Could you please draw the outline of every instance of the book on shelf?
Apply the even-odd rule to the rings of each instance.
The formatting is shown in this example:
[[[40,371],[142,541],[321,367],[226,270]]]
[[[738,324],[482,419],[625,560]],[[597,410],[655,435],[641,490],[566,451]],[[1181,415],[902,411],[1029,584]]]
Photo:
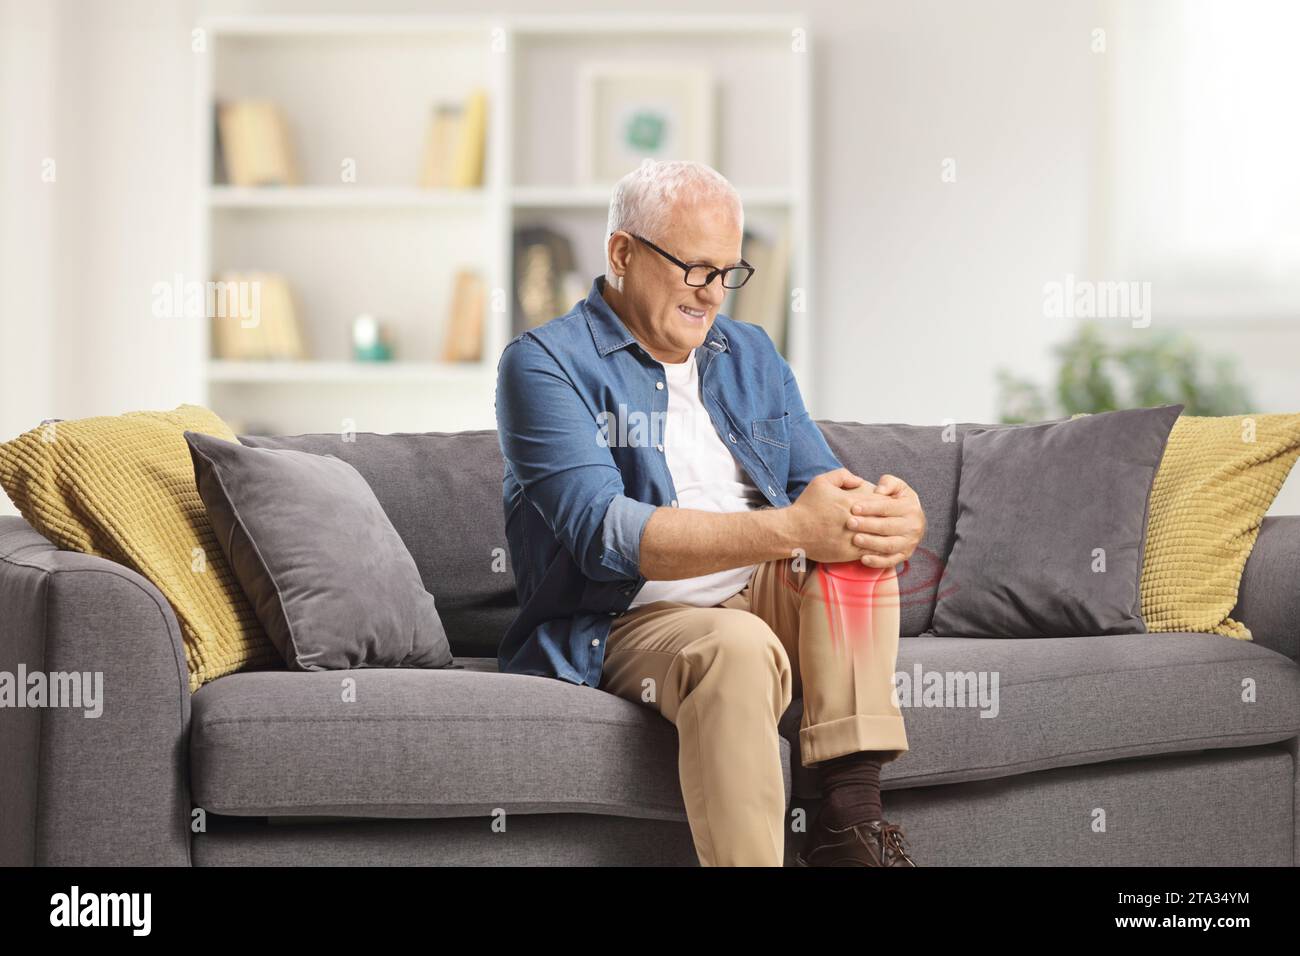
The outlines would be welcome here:
[[[432,110],[420,182],[422,188],[474,188],[482,186],[487,130],[487,94],[477,89],[462,103],[439,103]]]
[[[242,100],[217,104],[217,124],[223,168],[229,185],[237,186],[275,186],[298,185],[299,178],[287,124],[282,112],[275,103],[261,100]]]
[[[468,97],[463,113],[461,133],[451,185],[458,188],[481,187],[483,179],[487,126],[487,97],[485,91],[477,90]]]
[[[301,360],[306,358],[306,348],[291,288],[284,276],[272,273],[250,272],[224,272],[214,282],[214,302],[209,304],[212,317],[213,358],[236,361],[249,360]]]
[[[462,107],[452,104],[439,104],[434,108],[429,130],[420,182],[422,188],[440,188],[450,180],[450,172],[454,165],[457,140],[461,121]]]
[[[787,229],[780,229],[774,239],[746,229],[742,241],[743,257],[755,268],[755,272],[742,289],[730,291],[721,311],[735,319],[759,325],[766,330],[779,351],[784,355],[787,347],[786,334],[788,312],[789,246]]]
[[[471,270],[462,269],[456,273],[444,340],[442,360],[448,362],[480,361],[482,357],[483,337],[486,316],[487,296],[486,284],[478,274]]]

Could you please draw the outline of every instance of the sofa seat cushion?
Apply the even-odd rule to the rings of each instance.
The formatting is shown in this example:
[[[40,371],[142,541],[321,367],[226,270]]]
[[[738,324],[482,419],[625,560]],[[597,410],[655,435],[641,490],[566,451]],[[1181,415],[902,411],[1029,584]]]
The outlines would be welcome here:
[[[1178,632],[1043,639],[1003,639],[924,636],[902,638],[894,671],[910,750],[882,767],[882,788],[905,788],[1004,777],[1045,769],[1196,750],[1252,746],[1289,739],[1300,733],[1300,666],[1282,655],[1254,643],[1209,634]],[[948,696],[933,690],[929,699],[914,691],[919,670],[922,684],[958,688],[951,675],[972,675],[971,686],[987,688],[986,698]],[[795,760],[794,793],[810,798],[819,795],[818,774]],[[781,733],[797,742],[803,701],[796,699],[781,721]]]
[[[303,673],[280,671],[238,673],[210,683],[194,695],[190,755],[194,804],[212,813],[239,816],[333,816],[433,818],[489,815],[499,807],[509,813],[587,812],[639,818],[686,821],[677,771],[677,739],[675,726],[651,709],[601,690],[546,678],[497,673],[494,658],[456,658],[452,670],[368,669]],[[789,743],[780,741],[787,796],[791,788]]]

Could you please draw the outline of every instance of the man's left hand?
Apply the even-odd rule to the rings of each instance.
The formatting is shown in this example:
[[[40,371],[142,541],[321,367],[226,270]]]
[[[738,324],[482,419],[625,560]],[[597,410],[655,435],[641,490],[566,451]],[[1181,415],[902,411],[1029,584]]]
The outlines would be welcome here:
[[[853,544],[867,550],[868,554],[862,556],[863,563],[868,563],[869,556],[890,558],[890,566],[896,566],[909,558],[923,539],[926,528],[926,519],[917,494],[909,485],[897,476],[886,474],[873,487],[868,482],[852,492],[862,499],[853,505],[849,526],[858,532],[853,535]]]

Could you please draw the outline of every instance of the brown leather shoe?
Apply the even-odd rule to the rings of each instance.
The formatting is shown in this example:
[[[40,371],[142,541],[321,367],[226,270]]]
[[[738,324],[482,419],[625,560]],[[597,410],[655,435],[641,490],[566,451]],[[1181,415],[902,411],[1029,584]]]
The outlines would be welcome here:
[[[823,825],[819,817],[796,859],[798,866],[893,866],[916,867],[915,863],[907,852],[904,841],[905,835],[901,827],[883,820],[876,820],[840,829]]]

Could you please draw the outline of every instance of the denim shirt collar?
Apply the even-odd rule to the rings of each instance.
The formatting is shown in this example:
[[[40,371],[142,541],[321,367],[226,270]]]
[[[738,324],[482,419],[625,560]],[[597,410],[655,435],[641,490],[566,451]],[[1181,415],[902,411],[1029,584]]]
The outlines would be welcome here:
[[[588,296],[582,305],[598,354],[603,358],[612,352],[637,342],[634,336],[604,298],[602,292],[605,278],[603,274],[594,279]],[[717,354],[728,350],[728,339],[718,328],[716,318],[703,344]]]

